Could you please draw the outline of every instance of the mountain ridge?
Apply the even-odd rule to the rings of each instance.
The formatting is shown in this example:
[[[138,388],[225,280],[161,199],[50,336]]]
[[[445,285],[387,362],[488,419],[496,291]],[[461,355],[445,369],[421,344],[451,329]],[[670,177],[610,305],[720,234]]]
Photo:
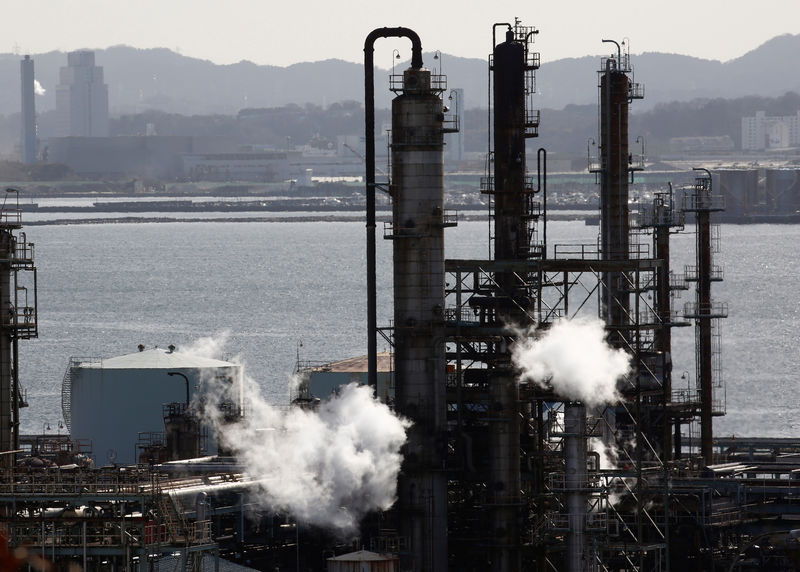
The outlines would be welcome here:
[[[351,100],[363,101],[364,65],[335,59],[296,63],[285,67],[258,64],[245,60],[231,64],[215,64],[207,60],[182,55],[167,48],[132,48],[125,45],[95,50],[97,64],[103,67],[105,80],[109,87],[109,104],[112,115],[135,113],[150,109],[187,115],[234,114],[245,108],[282,106],[289,103],[322,105]],[[750,95],[778,96],[791,91],[800,92],[800,76],[792,73],[792,63],[800,52],[800,35],[782,34],[737,58],[724,62],[677,54],[647,52],[631,55],[635,81],[645,85],[645,99],[632,105],[633,112],[650,110],[658,104],[702,98],[732,98]],[[561,110],[569,104],[583,105],[596,102],[597,71],[600,65],[599,55],[545,61],[537,72],[537,107]],[[464,108],[487,107],[487,64],[484,60],[444,54],[435,62],[432,52],[424,54],[423,60],[438,72],[440,63],[450,88],[463,87],[465,94]],[[37,79],[47,91],[37,98],[37,112],[44,113],[54,108],[59,68],[66,64],[66,54],[56,51],[33,55]],[[0,77],[5,78],[7,89],[0,91],[0,115],[19,113],[19,55],[0,53]],[[392,69],[376,67],[376,106],[388,107],[392,95],[388,90],[388,75]],[[408,63],[396,62],[395,71],[399,73]]]

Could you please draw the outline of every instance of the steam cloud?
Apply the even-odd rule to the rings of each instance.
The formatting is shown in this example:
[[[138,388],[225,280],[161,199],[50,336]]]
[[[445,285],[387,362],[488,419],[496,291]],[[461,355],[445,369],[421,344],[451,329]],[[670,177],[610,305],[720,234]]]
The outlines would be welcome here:
[[[344,535],[353,531],[366,513],[377,509],[386,510],[395,502],[397,480],[402,460],[399,450],[406,440],[406,430],[411,423],[397,417],[386,405],[373,398],[371,388],[351,384],[313,411],[296,408],[276,408],[263,400],[254,381],[245,375],[243,385],[247,414],[242,422],[230,425],[222,424],[216,407],[207,408],[224,444],[232,448],[248,474],[258,484],[257,503],[274,510],[285,510],[301,521],[330,529]],[[222,339],[205,338],[194,344],[190,352],[216,358],[227,337],[224,333]]]
[[[35,95],[43,95],[46,93],[46,89],[42,87],[42,86],[38,80],[34,79],[34,91]]]
[[[512,361],[521,371],[519,380],[533,382],[544,388],[551,387],[559,396],[572,401],[579,401],[590,407],[616,403],[621,399],[616,387],[616,381],[630,372],[630,357],[624,350],[611,348],[606,342],[603,322],[595,319],[560,320],[542,335],[532,330],[521,336],[512,349]]]
[[[618,467],[619,453],[615,447],[609,444],[604,443],[603,440],[597,437],[591,437],[588,441],[588,449],[597,453],[599,457],[599,468],[603,470],[612,469]]]

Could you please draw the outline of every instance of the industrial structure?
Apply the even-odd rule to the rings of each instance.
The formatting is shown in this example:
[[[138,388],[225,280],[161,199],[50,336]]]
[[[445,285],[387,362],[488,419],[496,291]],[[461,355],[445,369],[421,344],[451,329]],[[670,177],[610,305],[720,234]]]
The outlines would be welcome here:
[[[588,170],[596,176],[601,204],[599,237],[590,244],[550,244],[547,233],[547,151],[527,152],[528,140],[539,136],[540,115],[534,104],[540,56],[532,47],[538,31],[518,21],[494,24],[489,59],[492,133],[480,190],[489,205],[488,259],[445,259],[445,231],[458,223],[443,201],[444,136],[460,129],[457,104],[445,105],[446,77],[423,67],[421,38],[409,28],[377,28],[365,38],[366,212],[368,347],[365,378],[357,360],[311,368],[295,405],[314,408],[307,386],[330,390],[340,382],[364,381],[410,422],[394,508],[364,520],[356,549],[315,529],[304,546],[307,562],[327,562],[328,570],[476,571],[532,571],[793,570],[799,557],[796,495],[800,490],[800,440],[713,439],[713,419],[725,412],[718,320],[727,316],[727,305],[714,299],[712,288],[724,275],[714,260],[718,239],[713,217],[725,206],[705,168],[679,200],[671,186],[656,193],[651,202],[632,202],[631,187],[645,160],[630,149],[628,105],[644,96],[622,44],[601,60],[598,75],[599,133],[589,143]],[[16,429],[20,403],[16,341],[38,334],[33,246],[13,234],[21,225],[18,208],[0,209],[0,233],[6,246],[0,262],[0,293],[6,309],[0,330],[0,445],[4,461],[0,492],[0,533],[10,545],[63,565],[77,564],[85,570],[155,570],[172,557],[171,567],[199,571],[205,558],[248,551],[271,555],[260,560],[262,569],[301,569],[300,526],[285,514],[256,511],[247,498],[261,476],[248,475],[231,456],[201,457],[198,382],[226,384],[241,373],[228,362],[196,361],[171,349],[142,351],[110,360],[77,359],[70,363],[63,385],[64,416],[73,436],[34,436],[22,443]],[[538,382],[521,376],[514,352],[527,341],[540,339],[567,322],[600,319],[604,345],[627,355],[631,368],[614,382],[618,396],[600,402],[563,393],[548,376]],[[387,37],[406,37],[412,44],[411,67],[389,77],[393,93],[388,180],[376,181],[373,44]],[[376,192],[390,195],[393,215],[383,228],[383,238],[392,241],[394,300],[392,324],[378,328],[376,304]],[[123,460],[134,421],[125,417],[86,419],[94,395],[101,393],[112,399],[101,408],[125,400],[150,423],[164,421],[163,434],[148,426]],[[687,366],[680,388],[673,381],[672,329],[695,325],[694,384]],[[695,262],[678,273],[671,268],[670,236],[689,228],[695,231]],[[94,437],[111,463],[98,469],[84,462],[77,438],[81,432]],[[223,422],[236,422],[243,415],[241,397],[221,403]],[[677,296],[692,288],[695,297],[678,310]],[[379,335],[391,344],[391,352],[377,353]],[[22,271],[32,271],[34,287],[26,289]],[[132,388],[156,397],[143,404]],[[583,347],[575,347],[569,359],[581,360]],[[129,433],[114,435],[116,424]]]
[[[14,466],[14,455],[9,453],[19,449],[20,441],[20,408],[27,406],[19,379],[19,341],[38,337],[37,282],[37,272],[34,263],[34,244],[28,242],[25,233],[16,233],[21,227],[21,211],[19,207],[19,192],[14,189],[7,189],[0,212],[0,303],[2,307],[0,323],[0,453],[0,466],[7,469]]]
[[[407,445],[397,504],[379,531],[365,531],[377,547],[391,546],[400,559],[400,570],[443,570],[476,570],[593,570],[746,569],[750,552],[777,569],[790,569],[797,552],[784,520],[779,526],[765,515],[773,504],[786,511],[793,485],[785,477],[800,466],[795,443],[753,439],[743,455],[730,440],[713,439],[713,417],[725,413],[718,320],[727,316],[727,305],[713,300],[712,284],[722,279],[722,269],[712,261],[719,242],[711,216],[725,207],[723,197],[714,193],[711,172],[703,171],[677,198],[671,187],[658,191],[651,203],[632,201],[630,187],[645,158],[629,148],[628,106],[645,93],[634,80],[629,57],[617,41],[614,55],[602,59],[598,78],[599,144],[590,142],[589,171],[595,174],[600,190],[600,234],[596,244],[547,244],[546,150],[527,153],[526,140],[539,134],[539,114],[531,103],[540,56],[531,49],[537,31],[517,22],[494,25],[490,71],[493,131],[481,191],[489,201],[491,258],[487,260],[443,260],[442,228],[456,222],[440,202],[440,136],[452,125],[438,94],[445,91],[444,80],[419,79],[422,62],[413,59],[393,104],[391,179],[379,184],[368,169],[367,194],[383,189],[392,197],[393,215],[384,236],[394,242],[394,322],[388,329],[374,325],[374,205],[367,215],[370,348],[368,380],[375,385],[377,356],[375,338],[379,332],[394,345],[395,408],[414,422]],[[521,379],[511,355],[523,338],[542,336],[559,323],[587,316],[601,317],[609,346],[626,352],[632,362],[629,374],[617,381],[620,401],[597,407],[560,395],[558,390]],[[672,328],[695,326],[695,384],[685,372],[686,388],[673,385]],[[670,236],[685,229],[687,215],[693,216],[697,261],[678,274],[671,269]],[[375,140],[370,119],[371,59],[367,59],[368,157]],[[781,549],[758,547],[757,538],[779,537]],[[677,309],[676,297],[692,287],[696,298]],[[442,521],[442,486],[446,486],[446,533]],[[537,174],[528,174],[527,157],[536,157]],[[757,494],[754,478],[770,484]],[[382,28],[376,36],[399,35]]]
[[[136,464],[140,456],[140,435],[151,435],[164,432],[165,413],[170,420],[178,410],[183,411],[208,390],[209,386],[230,385],[236,393],[235,403],[241,409],[241,365],[180,352],[174,347],[145,349],[143,344],[136,353],[104,359],[97,357],[71,357],[62,382],[62,411],[65,424],[74,440],[92,441],[96,464]],[[198,434],[203,440],[197,444],[197,454],[217,454],[216,440],[211,427],[204,425]],[[163,409],[163,404],[175,404]],[[186,458],[181,455],[170,458]]]
[[[27,54],[20,63],[21,81],[21,137],[20,142],[22,163],[29,164],[37,161],[37,141],[35,99],[35,85],[34,62]]]

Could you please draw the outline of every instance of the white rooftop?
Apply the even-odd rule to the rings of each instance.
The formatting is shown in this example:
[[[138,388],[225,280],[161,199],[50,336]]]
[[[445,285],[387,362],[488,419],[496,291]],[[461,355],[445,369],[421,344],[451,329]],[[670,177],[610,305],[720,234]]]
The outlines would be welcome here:
[[[225,361],[213,359],[167,349],[154,348],[125,355],[99,360],[89,360],[80,363],[80,367],[85,368],[110,369],[179,369],[237,367],[237,364]]]

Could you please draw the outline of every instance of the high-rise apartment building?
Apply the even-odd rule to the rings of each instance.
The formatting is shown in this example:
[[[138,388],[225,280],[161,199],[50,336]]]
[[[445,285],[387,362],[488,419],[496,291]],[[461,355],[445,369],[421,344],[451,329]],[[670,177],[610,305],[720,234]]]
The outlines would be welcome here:
[[[800,110],[793,116],[766,116],[765,111],[758,111],[754,117],[742,117],[742,149],[761,151],[768,149],[795,147],[800,146]]]
[[[95,65],[94,51],[77,51],[68,53],[68,66],[60,69],[59,84],[56,88],[56,110],[58,123],[57,134],[62,136],[105,137],[109,136],[108,103],[108,89],[103,80],[103,68]]]

